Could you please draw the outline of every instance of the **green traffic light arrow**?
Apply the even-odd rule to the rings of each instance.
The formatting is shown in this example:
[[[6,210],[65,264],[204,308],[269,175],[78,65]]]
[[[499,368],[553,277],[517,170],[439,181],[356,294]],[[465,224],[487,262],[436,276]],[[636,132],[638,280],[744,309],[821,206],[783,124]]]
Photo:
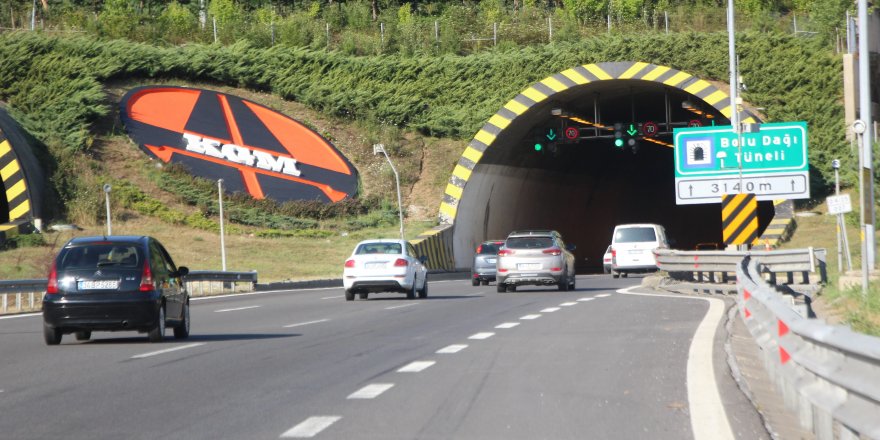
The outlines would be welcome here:
[[[556,139],[557,135],[554,129],[551,128],[547,130],[546,137],[548,140],[552,141]]]
[[[634,126],[634,124],[630,124],[628,129],[627,132],[630,136],[635,136],[638,132],[638,131]]]

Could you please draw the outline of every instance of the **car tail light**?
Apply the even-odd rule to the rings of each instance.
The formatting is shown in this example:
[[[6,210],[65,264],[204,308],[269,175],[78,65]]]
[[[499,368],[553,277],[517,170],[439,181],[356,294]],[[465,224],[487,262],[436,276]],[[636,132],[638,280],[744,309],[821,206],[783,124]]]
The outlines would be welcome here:
[[[513,255],[514,253],[514,251],[509,249],[503,249],[498,252],[498,256],[506,256]]]
[[[155,287],[149,263],[149,261],[145,261],[142,272],[141,283],[139,287],[139,291],[144,292],[150,291],[155,289]]]
[[[501,273],[508,272],[508,269],[500,268],[499,267],[498,272],[503,272]]]
[[[562,252],[560,248],[555,247],[543,250],[543,253],[555,256],[561,255]]]
[[[478,254],[482,253],[482,245],[479,245],[476,250],[477,255]]]
[[[350,259],[346,261],[344,265],[345,268],[354,268],[355,266],[355,261],[354,259]]]
[[[47,294],[55,294],[59,293],[57,279],[57,271],[56,264],[57,263],[53,262],[48,278],[48,281],[46,291]]]
[[[611,258],[612,262],[615,262],[616,260],[616,249],[613,249],[612,247],[610,254],[611,254]]]
[[[402,258],[399,258],[395,261],[394,266],[397,267],[404,267],[408,266],[408,261]]]
[[[550,269],[552,270],[550,271],[560,271],[563,269],[559,267],[554,267]]]

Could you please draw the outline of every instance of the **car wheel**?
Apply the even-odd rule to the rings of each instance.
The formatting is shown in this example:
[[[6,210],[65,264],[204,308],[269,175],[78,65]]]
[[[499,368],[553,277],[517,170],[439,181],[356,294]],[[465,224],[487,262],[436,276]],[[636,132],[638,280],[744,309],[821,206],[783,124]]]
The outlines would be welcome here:
[[[506,285],[503,283],[498,283],[496,287],[497,287],[497,292],[499,293],[503,293],[507,291]]]
[[[184,339],[188,337],[190,333],[190,308],[189,304],[184,304],[183,309],[183,315],[182,322],[175,327],[173,331],[175,339]]]
[[[368,298],[369,293],[367,292],[363,292],[359,294],[360,299],[363,300],[367,300]]]
[[[604,268],[603,269],[603,270],[605,274],[609,274],[611,272],[610,268],[606,268],[608,267]]]
[[[408,290],[407,289],[406,295],[407,299],[414,299],[416,295],[416,286],[415,279],[414,279],[412,287]]]
[[[472,278],[472,286],[479,286],[481,283],[479,279],[477,278]]]
[[[354,299],[354,292],[351,290],[345,290],[345,297],[347,301],[353,301]]]
[[[569,290],[573,291],[576,290],[576,276],[572,276],[570,285]]]
[[[76,340],[81,341],[86,341],[90,340],[91,336],[91,331],[77,331],[76,333],[75,331],[75,336]]]
[[[558,283],[557,283],[559,292],[560,291],[567,291],[569,288],[569,284],[570,282],[567,274],[563,274],[560,278]]]
[[[56,345],[60,344],[62,337],[62,333],[61,329],[50,326],[44,322],[43,327],[43,332],[45,343],[48,345]]]
[[[163,340],[166,326],[165,321],[165,313],[164,306],[160,306],[158,313],[157,322],[155,326],[149,331],[148,336],[150,342],[160,342]]]
[[[620,275],[621,277],[626,278],[628,277],[628,273],[626,272],[621,272]]]
[[[518,287],[514,284],[512,284],[507,286],[507,292],[516,292],[517,288]]]
[[[619,272],[612,270],[611,271],[612,277],[616,279],[617,278],[619,278]]]
[[[428,294],[428,283],[427,274],[424,280],[422,289],[419,292],[419,298],[423,298],[421,299],[427,298]]]
[[[491,283],[487,280],[484,280],[480,283],[484,286],[487,286]]]

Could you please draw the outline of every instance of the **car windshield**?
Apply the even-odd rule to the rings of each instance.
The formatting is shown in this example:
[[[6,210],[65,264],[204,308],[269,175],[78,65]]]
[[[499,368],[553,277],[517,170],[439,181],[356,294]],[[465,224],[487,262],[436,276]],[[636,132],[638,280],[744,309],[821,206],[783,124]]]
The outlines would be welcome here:
[[[615,242],[619,243],[642,242],[651,242],[656,241],[655,229],[651,227],[634,227],[632,228],[619,228],[616,233]]]
[[[143,258],[138,246],[129,244],[121,244],[105,243],[76,246],[63,249],[59,255],[58,270],[77,269],[96,269],[102,267],[138,268],[142,266]]]
[[[498,253],[500,247],[500,243],[496,243],[484,243],[479,246],[476,253],[483,255],[494,255]]]
[[[401,245],[398,243],[365,243],[360,245],[356,251],[356,255],[373,254],[401,254]]]
[[[551,237],[512,237],[507,239],[506,247],[512,249],[537,249],[548,248],[554,245]]]

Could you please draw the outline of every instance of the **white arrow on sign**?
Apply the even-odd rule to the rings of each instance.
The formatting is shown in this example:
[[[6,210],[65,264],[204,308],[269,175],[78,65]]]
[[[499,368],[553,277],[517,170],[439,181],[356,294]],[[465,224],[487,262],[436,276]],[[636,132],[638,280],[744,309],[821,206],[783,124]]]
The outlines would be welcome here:
[[[676,178],[676,204],[681,205],[687,204],[720,203],[722,194],[755,193],[757,200],[809,198],[809,183],[808,172],[801,173],[756,175],[743,176],[743,178],[735,177],[699,178]]]

